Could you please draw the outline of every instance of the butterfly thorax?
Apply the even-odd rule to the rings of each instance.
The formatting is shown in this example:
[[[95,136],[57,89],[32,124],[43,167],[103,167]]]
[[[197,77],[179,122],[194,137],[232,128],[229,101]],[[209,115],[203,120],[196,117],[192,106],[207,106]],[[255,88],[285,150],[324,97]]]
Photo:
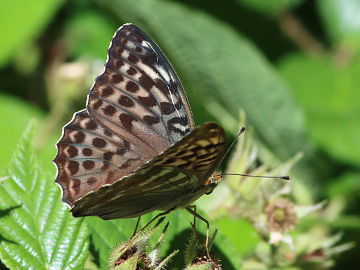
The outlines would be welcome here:
[[[216,171],[212,173],[212,174],[203,185],[198,188],[192,192],[193,193],[187,195],[187,200],[184,199],[185,196],[182,196],[180,205],[176,207],[186,207],[203,195],[205,194],[207,195],[211,194],[214,189],[218,184],[221,179],[222,179],[221,172],[217,171]]]
[[[215,188],[222,178],[221,172],[220,171],[216,171],[212,173],[212,174],[205,183],[204,186],[206,187],[207,191],[203,192],[208,195],[212,193],[213,189]]]

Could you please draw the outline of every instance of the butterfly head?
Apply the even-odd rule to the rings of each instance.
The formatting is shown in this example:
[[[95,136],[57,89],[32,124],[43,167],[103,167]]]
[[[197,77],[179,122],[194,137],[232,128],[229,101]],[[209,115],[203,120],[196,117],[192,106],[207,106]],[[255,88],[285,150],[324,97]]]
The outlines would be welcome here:
[[[205,183],[205,187],[206,186],[208,191],[204,194],[210,195],[208,194],[211,194],[214,188],[215,188],[222,178],[222,175],[220,171],[216,171],[212,173],[212,174]]]

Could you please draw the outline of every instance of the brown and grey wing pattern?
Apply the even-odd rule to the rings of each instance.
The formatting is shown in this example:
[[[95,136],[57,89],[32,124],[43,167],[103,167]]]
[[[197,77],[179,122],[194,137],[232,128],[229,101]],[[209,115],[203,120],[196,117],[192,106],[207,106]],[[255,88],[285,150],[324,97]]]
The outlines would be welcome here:
[[[136,217],[150,212],[154,210],[167,209],[179,206],[183,203],[193,201],[193,197],[196,191],[203,186],[208,178],[218,165],[224,153],[225,145],[225,134],[222,128],[218,125],[214,123],[208,123],[196,128],[187,136],[131,175],[126,177],[110,186],[105,186],[94,192],[87,195],[81,200],[76,202],[72,211],[75,216],[97,215],[105,219]]]
[[[56,181],[63,188],[63,200],[71,206],[79,199],[89,192],[96,190],[103,185],[110,184],[124,176],[128,175],[132,173],[152,157],[144,153],[138,148],[126,140],[119,137],[101,126],[91,119],[86,110],[84,110],[74,114],[73,120],[64,127],[62,137],[57,144],[58,152],[54,160],[58,170]]]
[[[111,184],[120,179],[133,173],[142,165],[167,149],[189,133],[195,127],[192,115],[185,93],[175,72],[164,55],[155,43],[139,28],[130,24],[122,26],[115,34],[110,45],[104,73],[97,78],[90,92],[86,110],[75,113],[73,118],[64,128],[62,137],[57,145],[58,153],[54,161],[58,169],[56,181],[63,190],[63,200],[71,206],[87,194],[96,190],[101,186]]]
[[[126,24],[115,33],[108,51],[108,58],[104,73],[98,77],[90,93],[87,108],[90,115],[105,127],[136,145],[140,145],[152,154],[160,153],[189,133],[194,127],[193,117],[184,91],[180,81],[167,59],[156,44],[139,28],[131,24]]]

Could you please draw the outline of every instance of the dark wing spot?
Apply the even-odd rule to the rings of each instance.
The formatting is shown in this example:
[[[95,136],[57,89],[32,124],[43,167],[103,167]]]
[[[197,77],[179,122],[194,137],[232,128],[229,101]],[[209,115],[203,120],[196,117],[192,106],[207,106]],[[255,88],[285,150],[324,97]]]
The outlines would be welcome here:
[[[167,115],[171,114],[175,112],[175,107],[172,103],[166,102],[161,102],[160,105],[161,112],[166,115]]]
[[[154,84],[154,81],[148,76],[144,74],[139,78],[139,81],[140,85],[146,89],[146,90],[150,90]]]
[[[114,154],[113,152],[105,152],[103,155],[103,159],[109,161],[111,160]]]
[[[154,66],[156,64],[157,60],[157,56],[154,52],[150,52],[150,51],[144,55],[143,60],[144,63],[150,66]]]
[[[93,151],[89,148],[83,148],[82,152],[84,156],[91,156],[93,153]]]
[[[160,79],[156,79],[155,81],[155,85],[164,95],[168,96],[170,91],[166,84],[161,80]]]
[[[114,91],[110,86],[108,86],[103,89],[102,90],[101,94],[103,97],[107,97],[112,95]]]
[[[160,121],[159,117],[151,116],[147,115],[146,114],[143,118],[145,122],[149,125],[152,125],[160,123]]]
[[[137,70],[135,68],[131,67],[127,70],[127,73],[131,76],[136,74],[137,72]]]
[[[99,109],[99,108],[102,104],[103,103],[102,100],[98,100],[94,103],[93,104],[93,109],[95,110]]]
[[[79,168],[79,163],[76,161],[73,160],[69,161],[69,163],[67,167],[69,170],[71,174],[72,175],[76,174],[78,172]]]
[[[97,129],[98,126],[94,120],[90,119],[85,125],[86,129],[90,130],[94,130]]]
[[[114,84],[117,84],[123,81],[124,79],[122,75],[120,74],[113,74],[111,78],[111,82]]]
[[[75,134],[75,137],[74,135],[75,143],[83,143],[85,138],[85,134],[83,132],[79,131]]]
[[[139,58],[133,54],[130,53],[130,55],[128,57],[129,62],[134,63],[134,64],[138,62],[139,60]]]
[[[70,158],[74,157],[78,155],[78,149],[75,147],[71,145],[67,148],[67,152]]]
[[[117,111],[115,107],[111,105],[107,105],[103,110],[105,114],[109,115],[111,116],[115,114],[116,112]]]
[[[124,62],[120,59],[114,59],[114,64],[117,69],[122,68],[120,67],[124,66]]]
[[[86,170],[90,170],[94,168],[95,166],[95,162],[91,160],[87,160],[82,163],[84,164],[82,164],[84,169]]]
[[[105,140],[101,138],[94,138],[92,142],[93,146],[98,148],[102,148],[106,146],[106,144],[107,144]]]
[[[152,107],[157,105],[156,99],[155,99],[153,95],[150,95],[146,97],[139,96],[138,98],[139,102],[148,107]]]
[[[132,122],[135,121],[137,121],[132,115],[124,113],[122,113],[121,115],[120,113],[119,119],[124,127],[129,130],[131,130],[133,126]]]
[[[90,177],[87,179],[87,183],[90,185],[92,185],[97,182],[97,181],[96,177]]]
[[[128,81],[125,88],[126,88],[127,91],[134,93],[138,91],[139,90],[139,86],[135,83],[132,81]]]
[[[121,47],[115,47],[116,54],[118,54],[120,56],[124,51],[125,50]]]
[[[104,134],[107,136],[112,137],[113,135],[109,130],[105,129],[104,130]]]
[[[121,105],[125,107],[133,107],[135,105],[134,101],[130,98],[124,95],[123,95],[119,98],[118,103]]]

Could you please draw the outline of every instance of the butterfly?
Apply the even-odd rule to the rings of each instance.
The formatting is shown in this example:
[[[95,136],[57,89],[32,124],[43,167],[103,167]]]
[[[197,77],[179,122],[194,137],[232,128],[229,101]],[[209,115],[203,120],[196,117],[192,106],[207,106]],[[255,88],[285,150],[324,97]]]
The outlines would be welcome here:
[[[119,28],[112,38],[104,71],[96,80],[88,96],[86,108],[74,114],[72,120],[64,126],[62,136],[57,144],[58,151],[54,161],[57,167],[56,183],[60,186],[63,192],[63,201],[70,206],[73,216],[98,216],[104,219],[110,219],[138,217],[156,210],[171,210],[182,207],[191,210],[188,206],[202,195],[211,193],[221,178],[215,171],[225,154],[226,137],[223,128],[218,124],[211,122],[196,127],[188,100],[183,87],[175,71],[164,54],[152,39],[138,27],[132,24],[126,24]]]

